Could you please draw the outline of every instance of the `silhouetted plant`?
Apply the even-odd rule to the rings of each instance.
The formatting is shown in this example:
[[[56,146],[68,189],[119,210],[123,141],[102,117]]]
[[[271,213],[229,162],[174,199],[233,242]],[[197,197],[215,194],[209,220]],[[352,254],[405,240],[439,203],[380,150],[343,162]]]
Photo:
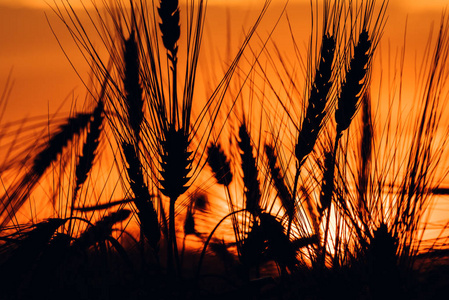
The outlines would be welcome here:
[[[405,274],[411,273],[422,247],[421,229],[431,203],[431,194],[440,191],[435,176],[446,142],[436,143],[441,116],[440,100],[447,96],[449,29],[447,18],[443,17],[434,51],[427,62],[426,75],[419,98],[423,100],[404,159],[395,150],[390,156],[381,154],[381,147],[388,149],[389,140],[376,138],[380,125],[373,110],[370,81],[373,59],[385,22],[386,1],[376,10],[374,0],[358,2],[324,1],[321,28],[314,23],[308,52],[303,109],[300,117],[294,116],[299,102],[286,103],[296,97],[282,82],[288,101],[282,98],[268,72],[263,67],[262,56],[251,49],[256,59],[245,79],[252,82],[240,88],[238,96],[245,102],[244,88],[250,89],[250,104],[242,103],[242,115],[229,148],[222,148],[219,135],[210,143],[229,85],[247,46],[268,7],[267,1],[222,80],[207,100],[200,104],[194,94],[207,2],[200,0],[180,5],[177,0],[162,0],[150,3],[130,0],[128,4],[116,1],[87,13],[108,52],[108,63],[100,56],[77,12],[67,1],[53,9],[64,24],[91,65],[94,86],[99,83],[100,92],[94,97],[95,107],[91,113],[79,113],[69,118],[41,147],[26,155],[34,157],[24,175],[6,189],[1,197],[0,224],[1,284],[5,297],[16,299],[27,298],[35,288],[38,296],[46,294],[47,278],[60,282],[53,297],[75,283],[72,298],[81,298],[85,287],[97,289],[93,296],[106,298],[113,278],[122,278],[124,295],[163,297],[212,297],[199,284],[210,276],[203,270],[206,255],[216,256],[222,263],[226,277],[237,295],[265,296],[259,291],[274,284],[285,297],[341,296],[333,287],[342,286],[346,297],[402,297],[405,289]],[[54,164],[59,164],[59,183],[53,188],[60,205],[52,198],[56,217],[31,224],[20,224],[17,218],[21,209]],[[108,142],[120,177],[111,196],[96,195],[94,168],[100,162],[102,141]],[[187,236],[202,244],[193,284],[186,276]],[[223,218],[210,208],[208,189],[215,185],[223,187],[229,211]],[[260,74],[284,109],[286,119],[264,106],[266,93],[254,83]],[[277,267],[280,283],[259,278],[269,263]],[[210,233],[199,227],[197,221],[210,216],[221,218]],[[218,229],[224,227],[229,218],[236,242],[218,236]],[[127,231],[133,210],[141,233],[140,241]],[[268,113],[268,119],[253,120],[253,101],[258,95],[262,113]],[[184,215],[182,250],[178,254],[178,219]],[[275,64],[265,40],[262,46],[270,62]],[[287,73],[296,91],[301,83]],[[187,194],[194,184],[201,190]],[[395,136],[393,147],[403,147]],[[226,111],[227,119],[239,114]],[[211,173],[202,168],[208,163]],[[362,117],[356,116],[361,106]],[[235,107],[235,98],[228,107]]]

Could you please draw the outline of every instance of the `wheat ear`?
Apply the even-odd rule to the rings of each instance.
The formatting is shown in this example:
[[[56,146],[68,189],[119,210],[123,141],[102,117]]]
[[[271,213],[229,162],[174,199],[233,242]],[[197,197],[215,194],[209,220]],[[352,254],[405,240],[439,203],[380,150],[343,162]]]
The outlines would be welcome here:
[[[180,36],[180,28],[179,23],[180,17],[178,4],[178,0],[160,0],[160,8],[159,6],[158,11],[161,21],[159,27],[162,34],[162,39],[164,46],[170,54],[169,57],[172,60],[176,60],[177,50],[178,50],[177,43]]]
[[[333,194],[333,186],[334,168],[339,140],[342,136],[342,132],[348,128],[352,120],[359,105],[359,100],[362,96],[367,84],[367,76],[370,58],[372,54],[371,49],[372,44],[367,31],[364,27],[359,35],[359,39],[357,44],[354,48],[353,55],[350,61],[349,66],[346,72],[345,80],[342,84],[340,93],[337,102],[338,107],[335,112],[335,118],[337,126],[333,152],[332,156],[326,156],[325,163],[325,173],[322,188],[323,201],[321,201],[321,213],[330,206],[332,196],[327,194]]]
[[[334,151],[330,150],[324,154],[324,167],[323,176],[320,195],[319,218],[321,220],[324,213],[331,205],[334,187],[334,176],[335,164]]]
[[[46,147],[37,154],[34,160],[30,171],[26,173],[22,179],[15,185],[0,199],[1,207],[1,211],[0,215],[4,218],[1,222],[0,227],[5,226],[13,217],[23,204],[39,180],[45,172],[62,152],[70,141],[87,127],[92,114],[90,113],[80,113],[73,117],[68,118],[67,123],[60,126],[58,132],[52,136],[47,143]]]
[[[78,162],[75,169],[75,176],[76,180],[71,202],[70,213],[70,217],[74,216],[73,215],[74,207],[77,199],[78,193],[82,186],[85,182],[89,173],[92,168],[96,153],[99,143],[99,141],[103,119],[104,106],[103,101],[99,100],[97,105],[92,114],[92,119],[89,124],[89,130],[82,148],[82,153],[79,157]],[[69,225],[68,224],[69,231],[72,231],[72,219],[70,218]]]
[[[174,126],[179,118],[178,113],[178,100],[177,91],[178,87],[177,82],[177,54],[178,48],[177,43],[180,36],[179,11],[178,0],[161,0],[158,11],[161,21],[159,25],[160,31],[161,31],[163,44],[167,51],[167,56],[171,63],[170,69],[172,74],[171,79],[171,87],[170,85],[171,93],[171,126]],[[188,125],[185,130],[189,130]],[[183,115],[183,122],[185,121]]]
[[[230,167],[230,163],[219,143],[215,144],[211,143],[207,149],[207,153],[208,157],[207,162],[211,168],[214,175],[218,183],[222,185],[227,186],[232,182],[233,176]]]
[[[104,105],[102,101],[99,101],[93,113],[93,117],[89,125],[89,131],[86,137],[85,143],[83,145],[82,154],[79,158],[78,163],[76,167],[75,173],[76,177],[76,183],[73,196],[73,202],[77,198],[77,193],[86,180],[89,172],[92,168],[99,142],[103,120]]]
[[[159,181],[161,186],[160,191],[170,199],[169,208],[169,224],[168,255],[167,257],[169,268],[172,268],[172,254],[174,256],[179,275],[180,269],[180,264],[176,239],[175,220],[175,203],[179,196],[183,194],[188,188],[187,184],[189,180],[189,175],[192,163],[191,154],[188,149],[190,143],[189,138],[182,128],[177,130],[170,124],[168,129],[164,131],[164,139],[160,141],[162,150],[160,154],[161,160],[161,169],[160,171],[161,177]]]
[[[81,113],[74,117],[69,118],[66,124],[60,126],[59,130],[48,142],[46,147],[38,154],[34,160],[32,169],[33,173],[41,176],[62,151],[65,146],[73,139],[73,137],[83,131],[88,125],[92,115],[91,113]]]
[[[309,192],[306,187],[302,186],[299,188],[304,199],[303,205],[305,205],[307,210],[312,227],[314,231],[314,235],[319,241],[321,232],[320,231],[320,226],[319,213],[315,210],[317,210],[317,206],[316,205],[313,201]]]
[[[359,105],[359,101],[361,94],[365,88],[367,83],[367,76],[370,58],[372,54],[371,51],[371,42],[367,31],[364,27],[359,35],[359,39],[357,44],[354,48],[353,55],[349,63],[349,67],[346,71],[345,81],[342,84],[340,93],[337,102],[337,108],[335,112],[335,118],[337,126],[337,133],[335,139],[333,151],[328,152],[325,157],[325,170],[323,178],[323,182],[320,200],[321,204],[320,211],[320,215],[330,206],[333,190],[333,183],[335,163],[338,145],[343,131],[348,128],[352,120]]]
[[[208,149],[208,157],[207,161],[218,183],[224,186],[227,196],[228,207],[232,213],[235,211],[234,203],[233,203],[230,191],[229,186],[233,179],[233,175],[230,167],[230,163],[219,143],[211,143]],[[238,244],[237,246],[237,250],[239,253],[241,247],[240,242],[243,238],[240,232],[240,228],[236,216],[232,214],[231,219],[235,237]]]
[[[354,48],[353,55],[349,63],[349,67],[346,71],[345,81],[342,84],[339,96],[337,102],[337,108],[335,112],[335,117],[337,126],[336,130],[336,134],[333,151],[332,150],[325,154],[325,167],[321,192],[320,197],[320,220],[325,211],[329,209],[331,205],[334,191],[334,173],[336,161],[337,150],[342,133],[348,128],[358,108],[360,99],[367,82],[367,76],[370,58],[372,54],[371,49],[371,42],[367,31],[364,27],[359,35],[359,39],[357,44]],[[327,238],[329,230],[330,212],[328,212],[323,244],[320,263],[321,267],[324,267],[325,263]]]
[[[142,88],[140,84],[139,68],[139,57],[138,46],[135,39],[135,32],[132,30],[129,37],[125,42],[124,56],[125,68],[123,81],[126,95],[126,102],[128,118],[128,122],[133,132],[135,140],[138,143],[140,139],[140,133],[143,116],[143,105]]]
[[[305,117],[304,117],[295,148],[295,154],[299,166],[302,165],[307,155],[312,151],[317,139],[320,130],[323,125],[323,121],[325,114],[325,108],[330,90],[333,82],[331,81],[332,69],[335,53],[335,42],[334,37],[327,34],[324,34],[322,40],[319,64],[316,70],[314,80],[312,84]]]
[[[338,106],[335,112],[335,117],[337,125],[337,136],[340,136],[344,130],[348,128],[352,120],[359,105],[359,100],[362,96],[363,90],[366,86],[369,63],[371,55],[371,47],[372,43],[369,37],[369,35],[366,29],[363,29],[359,35],[359,39],[357,44],[354,48],[354,53],[349,64],[349,68],[346,72],[345,80],[342,85],[340,94],[337,103]]]
[[[261,195],[258,177],[258,172],[256,160],[253,154],[253,148],[251,143],[251,139],[246,126],[243,122],[239,129],[239,138],[238,145],[240,149],[241,163],[243,174],[243,180],[246,199],[246,208],[249,212],[255,216],[256,216],[261,212],[260,203]]]
[[[162,185],[161,191],[165,196],[169,197],[171,201],[175,202],[188,188],[187,184],[190,178],[188,176],[191,170],[192,159],[190,158],[192,153],[188,151],[189,143],[189,139],[182,129],[176,130],[174,126],[170,126],[169,129],[164,131],[164,140],[160,141],[162,150],[161,157],[161,169],[160,173],[162,178],[160,179],[161,187]]]
[[[319,62],[311,88],[306,113],[304,118],[302,124],[295,147],[295,156],[297,160],[297,165],[292,193],[294,199],[296,196],[297,188],[301,167],[309,153],[313,150],[315,144],[319,133],[323,125],[323,120],[326,114],[325,110],[330,91],[333,83],[331,79],[332,75],[332,69],[336,48],[335,40],[334,36],[327,34],[323,34]]]
[[[96,222],[93,226],[88,227],[73,244],[73,247],[86,250],[91,246],[103,242],[111,235],[112,231],[112,227],[117,223],[125,220],[130,216],[131,211],[124,209],[112,213],[104,217],[100,220]]]

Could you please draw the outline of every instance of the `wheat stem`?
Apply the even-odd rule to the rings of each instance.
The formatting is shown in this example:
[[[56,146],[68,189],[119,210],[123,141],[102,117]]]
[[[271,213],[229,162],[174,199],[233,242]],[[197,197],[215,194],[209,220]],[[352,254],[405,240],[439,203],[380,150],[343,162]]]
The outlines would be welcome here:
[[[285,179],[280,169],[277,165],[277,158],[275,153],[273,147],[267,144],[265,147],[265,151],[268,161],[268,165],[272,181],[277,191],[279,199],[280,199],[283,207],[288,217],[288,221],[287,236],[290,236],[291,227],[295,212],[295,201],[292,196],[285,183]]]
[[[128,165],[127,172],[131,189],[134,194],[134,203],[138,211],[138,215],[144,235],[145,235],[154,251],[158,252],[158,245],[160,238],[160,229],[157,214],[154,208],[152,198],[146,185],[143,178],[141,163],[137,155],[136,149],[134,145],[124,142],[122,145],[123,154]]]

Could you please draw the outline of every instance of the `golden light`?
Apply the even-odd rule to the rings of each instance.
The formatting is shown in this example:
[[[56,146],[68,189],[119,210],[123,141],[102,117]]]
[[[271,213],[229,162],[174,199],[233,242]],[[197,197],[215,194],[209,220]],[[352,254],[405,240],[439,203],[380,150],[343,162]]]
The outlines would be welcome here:
[[[306,81],[309,50],[318,52],[313,43],[320,34],[321,18],[311,14],[310,0],[289,0],[273,0],[243,55],[229,88],[226,101],[217,116],[217,130],[212,130],[207,138],[219,140],[232,162],[234,181],[228,188],[218,184],[204,158],[195,162],[202,170],[188,191],[177,199],[176,216],[179,248],[198,251],[214,227],[227,216],[211,240],[218,245],[222,240],[232,244],[231,251],[236,252],[234,221],[242,224],[240,229],[246,233],[257,224],[257,212],[232,213],[246,207],[244,181],[240,166],[242,152],[240,148],[239,126],[244,118],[252,127],[252,142],[257,146],[254,151],[258,168],[263,210],[283,217],[279,223],[301,243],[301,237],[314,238],[331,228],[324,246],[332,256],[339,252],[337,238],[348,239],[367,233],[352,232],[348,221],[345,225],[335,202],[328,208],[327,222],[321,207],[319,187],[324,180],[325,151],[330,153],[335,127],[331,121],[300,172],[295,161],[289,161],[295,151],[294,144],[304,111],[305,94],[310,82]],[[10,77],[14,83],[10,90],[0,122],[4,130],[0,140],[0,152],[5,158],[1,182],[5,191],[17,181],[17,176],[28,172],[33,158],[27,157],[27,163],[14,158],[16,154],[37,153],[36,146],[45,144],[67,117],[78,111],[92,111],[94,104],[89,89],[96,95],[101,94],[101,81],[93,75],[89,61],[82,54],[66,27],[52,10],[55,6],[53,2],[30,0],[0,0],[0,92]],[[395,182],[408,171],[399,157],[409,154],[418,117],[418,111],[423,99],[423,76],[419,77],[422,59],[431,56],[427,50],[429,38],[435,39],[446,0],[391,0],[386,15],[388,19],[374,56],[371,77],[372,100],[375,122],[376,147],[384,142],[387,122],[397,133],[396,152],[387,146],[375,148],[379,165],[392,168],[382,185],[389,191],[370,191],[366,193],[379,201],[369,202],[381,211],[374,222],[378,225],[393,216],[400,182]],[[209,0],[195,92],[198,99],[205,102],[226,71],[263,6],[262,0]],[[85,219],[78,229],[80,233],[107,214],[83,210],[83,206],[94,206],[113,201],[126,201],[118,207],[130,208],[133,194],[125,175],[131,164],[126,164],[120,148],[125,142],[117,139],[111,125],[99,145],[104,154],[95,163],[85,187],[81,190],[76,215]],[[12,222],[20,223],[33,222],[48,218],[71,218],[75,161],[83,152],[83,143],[88,131],[84,131],[70,142],[70,153],[57,158],[44,176]],[[272,185],[263,145],[277,142],[282,146],[276,149],[290,187],[295,182],[296,213],[302,214],[297,223],[289,225],[282,201]],[[336,181],[354,175],[359,167],[357,153],[364,123],[359,115],[353,119],[353,130],[336,143],[349,151],[338,157],[338,163],[348,166]],[[108,65],[108,52],[86,12],[94,13],[91,2],[78,0],[69,2],[88,33],[92,35],[91,46]],[[446,224],[447,195],[436,195],[427,223],[429,229],[421,239],[436,239]],[[196,233],[185,236],[183,223],[193,206],[192,198],[205,194],[210,201],[208,209],[195,211]],[[150,163],[157,150],[139,153],[149,161],[143,168],[146,184],[159,183],[151,173],[159,174],[158,163]],[[449,122],[443,115],[439,128],[435,130],[436,143],[430,149],[437,152],[446,144]],[[347,188],[335,192],[335,197],[357,197],[358,177],[338,186]],[[448,155],[445,151],[440,161],[443,167],[429,185],[449,186],[446,176]],[[170,201],[152,186],[149,192],[152,198],[165,200],[155,204],[158,213],[168,215]],[[135,213],[129,226],[130,238],[139,239],[139,216]],[[180,53],[185,53],[186,36],[181,25]],[[196,136],[191,145],[205,148],[208,144]],[[314,245],[307,245],[300,254],[310,258]],[[161,77],[163,82],[170,82],[171,67]],[[136,142],[143,150],[151,138]],[[447,113],[448,109],[443,98],[440,111]],[[193,117],[201,116],[199,107],[194,107]],[[208,123],[198,127],[200,132],[207,132]],[[362,216],[356,216],[354,223],[363,223]],[[185,64],[185,57],[179,56],[180,65]],[[120,114],[109,107],[114,117]],[[254,223],[249,222],[249,215],[254,215]],[[348,250],[356,244],[348,241]],[[288,99],[283,104],[276,97]],[[445,86],[441,94],[448,93]],[[402,52],[404,60],[401,68]]]

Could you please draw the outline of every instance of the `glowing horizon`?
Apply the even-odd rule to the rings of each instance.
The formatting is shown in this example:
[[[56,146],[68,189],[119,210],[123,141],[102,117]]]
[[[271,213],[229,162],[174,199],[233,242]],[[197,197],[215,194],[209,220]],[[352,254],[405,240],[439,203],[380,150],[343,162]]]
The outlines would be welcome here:
[[[14,1],[0,0],[0,5],[8,6],[0,16],[0,40],[4,41],[5,46],[0,50],[0,63],[5,66],[15,68],[11,77],[17,81],[8,103],[7,120],[17,120],[25,115],[40,116],[43,120],[46,113],[51,116],[74,87],[80,88],[73,95],[72,101],[65,109],[73,109],[72,104],[77,103],[79,110],[84,103],[84,98],[76,102],[77,96],[88,93],[70,66],[71,62],[87,83],[96,83],[87,75],[90,71],[89,66],[79,54],[71,39],[70,35],[55,15],[47,12],[50,26],[47,23],[43,7],[48,7],[45,1]],[[380,77],[382,71],[394,73],[392,77],[396,76],[399,49],[402,48],[406,15],[410,14],[404,75],[400,82],[405,83],[403,97],[413,109],[413,104],[416,88],[409,80],[414,80],[417,56],[420,64],[422,49],[428,39],[431,24],[440,18],[442,1],[428,1],[425,5],[416,1],[390,1],[391,9],[386,16],[392,16],[385,30],[385,43],[380,46],[379,56],[388,55],[388,64],[373,67],[373,77]],[[221,76],[221,70],[242,40],[241,27],[251,25],[253,15],[240,8],[263,3],[259,0],[233,2],[220,0],[209,7],[211,16],[206,22],[202,54],[205,59],[199,67],[205,74],[198,73],[196,95],[215,85],[215,76]],[[268,14],[252,41],[258,47],[264,42],[268,32],[276,26],[273,43],[278,47],[280,53],[270,52],[271,58],[278,59],[277,55],[286,61],[286,65],[292,68],[295,79],[289,78],[298,92],[292,98],[301,93],[307,83],[301,71],[301,63],[293,53],[292,40],[288,25],[292,26],[299,51],[306,56],[311,29],[310,20],[304,16],[309,16],[310,0],[290,0],[291,10],[288,23],[284,15],[279,24],[275,23],[280,14]],[[252,52],[245,52],[244,63],[252,60],[261,49],[248,47]],[[213,203],[226,214],[226,194]],[[390,88],[390,93],[396,95],[396,86],[390,87],[389,84],[395,85],[397,78],[388,78],[384,84]],[[274,115],[279,111],[270,107],[276,107],[276,101],[263,93],[262,99],[269,99],[268,104]],[[260,71],[270,77],[284,66],[274,66],[275,71],[267,68]],[[95,178],[99,179],[102,187],[101,176],[107,174],[98,166],[99,170]],[[285,79],[279,76],[268,79],[270,83]],[[372,96],[377,100],[390,99],[379,96],[375,91]],[[233,9],[225,12],[219,5],[226,5]],[[45,130],[46,123],[32,130]],[[72,1],[71,5],[78,8],[80,1]],[[382,85],[375,81],[373,91]],[[254,85],[253,90],[257,93],[260,86]],[[214,217],[219,217],[218,210],[214,209]],[[97,40],[91,40],[96,45],[103,45]],[[285,1],[277,0],[272,4],[281,4]],[[248,69],[242,68],[243,78]],[[59,48],[59,42],[68,56]],[[4,82],[4,77],[0,77],[0,85]],[[180,49],[186,45],[179,42]],[[31,135],[30,142],[37,135]],[[269,115],[276,121],[277,116]],[[50,27],[56,33],[54,37]],[[7,76],[5,72],[0,76]],[[115,161],[109,158],[108,162]],[[267,66],[271,64],[264,61]]]
[[[426,1],[416,0],[390,0],[388,5],[395,5],[400,6],[405,9],[415,10],[430,9],[449,9],[449,3],[445,0],[430,0]],[[0,6],[5,6],[23,8],[48,8],[56,3],[57,4],[62,2],[64,0],[0,0]],[[261,4],[262,0],[248,0],[244,1],[238,0],[209,0],[207,5],[241,6],[248,6],[256,4]],[[92,7],[92,2],[96,2],[96,5],[102,5],[101,1],[79,0],[71,0],[70,3],[74,8]],[[271,4],[284,4],[288,1],[291,4],[305,3],[309,4],[311,0],[272,0]],[[181,3],[186,1],[180,0]],[[317,1],[322,3],[322,0]]]

